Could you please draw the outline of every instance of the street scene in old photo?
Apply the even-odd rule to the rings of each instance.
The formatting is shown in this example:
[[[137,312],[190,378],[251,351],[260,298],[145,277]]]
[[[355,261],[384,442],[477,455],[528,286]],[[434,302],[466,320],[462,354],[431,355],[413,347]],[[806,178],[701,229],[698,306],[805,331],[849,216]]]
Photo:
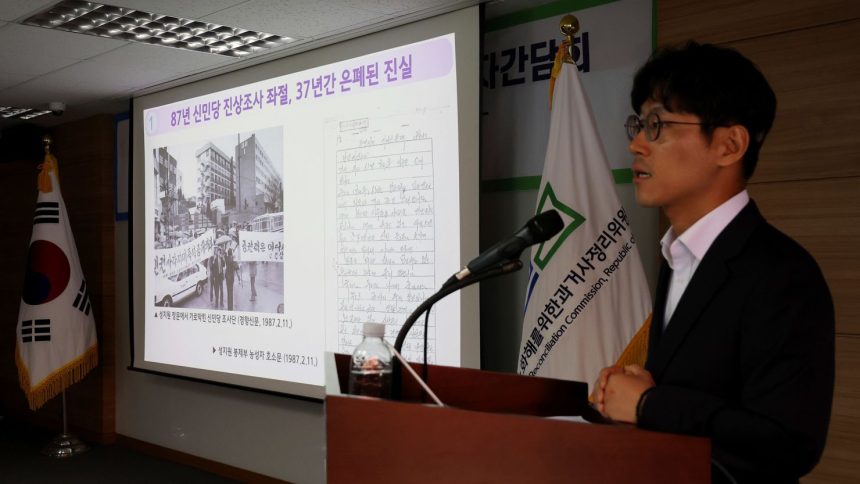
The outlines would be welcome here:
[[[283,284],[283,228],[282,129],[277,127],[190,143],[156,148],[150,154],[154,162],[154,253],[155,291],[155,306],[271,313],[282,313],[284,305]]]

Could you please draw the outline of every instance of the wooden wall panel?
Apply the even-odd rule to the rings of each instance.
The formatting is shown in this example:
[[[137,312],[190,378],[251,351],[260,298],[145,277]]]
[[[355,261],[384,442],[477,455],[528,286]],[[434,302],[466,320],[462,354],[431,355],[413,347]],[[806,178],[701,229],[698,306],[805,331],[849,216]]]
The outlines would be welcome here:
[[[860,478],[860,306],[860,212],[860,137],[854,132],[860,118],[860,0],[791,1],[779,0],[716,0],[705,2],[694,0],[657,0],[658,9],[658,44],[667,45],[690,39],[735,47],[751,59],[765,72],[777,95],[779,104],[775,125],[765,145],[758,170],[749,189],[768,219],[811,251],[820,264],[834,296],[837,322],[837,377],[834,405],[827,448],[820,464],[803,483],[854,483]]]
[[[853,0],[819,0],[815,1],[795,0],[656,0],[658,7],[658,39],[660,44],[677,43],[693,38],[702,42],[719,43],[808,28],[860,17],[860,2]]]
[[[821,461],[811,474],[802,479],[802,484],[829,484],[855,482],[860,474],[860,338],[852,336],[839,336],[836,341],[837,352],[836,367],[836,388],[827,446]]]
[[[64,124],[53,129],[54,151],[59,161],[63,193],[69,212],[82,266],[90,288],[99,340],[100,363],[90,378],[68,391],[70,418],[84,430],[92,433],[92,438],[107,442],[114,438],[114,396],[115,346],[114,341],[115,309],[114,190],[114,121],[112,115],[99,115],[84,120]]]
[[[763,213],[771,223],[794,238],[813,254],[825,275],[834,298],[838,333],[860,334],[860,253],[857,249],[860,244],[860,177],[778,183],[751,184],[749,188],[751,195],[759,205]]]
[[[114,439],[114,364],[115,284],[113,156],[114,134],[113,116],[103,115],[58,126],[53,129],[54,144],[53,151],[58,158],[62,193],[68,210],[81,264],[86,278],[95,315],[100,348],[98,366],[80,382],[66,392],[70,428],[87,439],[105,442]],[[37,161],[0,163],[0,200],[6,208],[3,230],[0,234],[0,270],[8,275],[0,284],[0,313],[9,315],[0,327],[0,358],[6,359],[0,366],[0,409],[4,415],[13,416],[59,429],[62,414],[61,399],[56,397],[35,413],[28,409],[23,393],[19,388],[14,357],[16,322],[23,284],[25,264],[32,227],[32,216],[37,194],[36,187]]]
[[[857,134],[860,119],[860,19],[811,29],[797,31],[726,44],[737,49],[756,63],[768,79],[778,97],[778,111],[774,126],[764,146],[753,181],[796,180],[860,175],[860,138]]]

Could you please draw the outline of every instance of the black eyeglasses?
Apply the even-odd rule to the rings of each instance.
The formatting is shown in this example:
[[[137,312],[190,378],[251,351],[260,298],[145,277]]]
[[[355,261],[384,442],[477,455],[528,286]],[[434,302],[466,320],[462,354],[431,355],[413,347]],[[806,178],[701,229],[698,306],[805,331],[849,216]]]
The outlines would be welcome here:
[[[627,135],[631,141],[644,129],[646,137],[649,141],[656,141],[659,137],[661,129],[664,125],[672,124],[693,125],[703,126],[709,123],[693,122],[671,121],[663,121],[656,112],[651,112],[644,119],[634,114],[628,117],[625,124]]]

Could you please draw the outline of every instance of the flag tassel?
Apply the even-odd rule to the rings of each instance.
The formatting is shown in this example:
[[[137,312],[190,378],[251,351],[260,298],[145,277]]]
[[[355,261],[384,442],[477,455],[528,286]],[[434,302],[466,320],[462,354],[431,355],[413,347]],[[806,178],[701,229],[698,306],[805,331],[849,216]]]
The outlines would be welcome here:
[[[37,186],[39,191],[43,193],[50,193],[53,189],[50,174],[53,173],[58,180],[58,164],[56,158],[47,151],[48,147],[46,146],[46,154],[42,164],[38,165],[40,172],[37,179]]]
[[[26,365],[23,361],[18,348],[16,346],[16,360],[20,384],[27,397],[30,409],[34,411],[41,407],[49,400],[60,393],[66,388],[79,381],[98,364],[98,347],[95,343],[80,356],[50,374],[43,380],[31,388],[29,373]]]
[[[649,315],[625,348],[615,364],[615,366],[622,367],[633,364],[644,366],[647,356],[649,332],[653,314]]]

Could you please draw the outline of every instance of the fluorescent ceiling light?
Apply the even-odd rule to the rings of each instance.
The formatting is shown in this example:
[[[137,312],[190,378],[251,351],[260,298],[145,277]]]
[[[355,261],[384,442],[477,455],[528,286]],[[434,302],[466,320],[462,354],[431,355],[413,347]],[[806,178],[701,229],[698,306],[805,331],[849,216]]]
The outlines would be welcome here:
[[[18,118],[27,120],[51,112],[50,110],[45,110],[29,108],[5,106],[0,106],[0,117],[5,118]]]
[[[294,41],[293,38],[189,19],[141,11],[127,8],[77,0],[65,0],[24,20],[24,24],[134,42],[166,46],[199,52],[237,57],[255,53]]]

